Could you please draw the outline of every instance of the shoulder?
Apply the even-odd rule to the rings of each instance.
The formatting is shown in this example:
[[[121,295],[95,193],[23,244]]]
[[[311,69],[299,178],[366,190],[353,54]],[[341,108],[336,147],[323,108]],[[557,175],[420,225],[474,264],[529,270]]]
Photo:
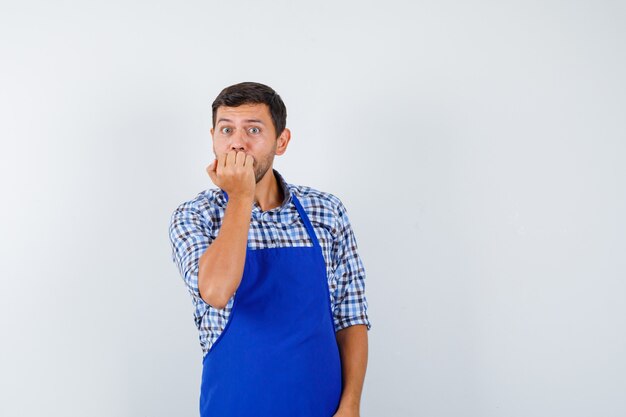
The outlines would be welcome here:
[[[220,189],[218,188],[211,188],[197,193],[194,197],[184,201],[174,208],[171,216],[172,222],[178,218],[192,217],[209,222],[213,221],[215,217],[223,207],[223,197],[219,195]]]
[[[334,229],[345,217],[346,209],[340,198],[335,194],[304,185],[288,184],[291,193],[296,195],[305,210],[311,217],[319,223],[324,223]]]
[[[339,197],[329,192],[320,190],[306,185],[301,185],[289,184],[289,188],[291,193],[295,194],[303,205],[322,206],[329,209],[338,210],[343,207],[343,203]]]

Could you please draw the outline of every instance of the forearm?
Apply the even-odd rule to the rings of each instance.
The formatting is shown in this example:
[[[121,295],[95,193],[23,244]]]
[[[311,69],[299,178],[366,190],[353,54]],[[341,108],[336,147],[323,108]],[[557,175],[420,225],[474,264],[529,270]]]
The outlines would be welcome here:
[[[340,404],[340,407],[347,407],[359,409],[363,384],[366,371],[368,356],[368,342],[367,327],[364,325],[353,325],[338,331],[336,337],[340,352],[342,368],[342,382],[343,386]]]
[[[218,308],[223,308],[240,284],[244,269],[247,244],[253,200],[248,198],[236,198],[232,197],[228,201],[220,230],[217,236],[200,258],[198,269],[198,285],[201,296],[209,305]]]

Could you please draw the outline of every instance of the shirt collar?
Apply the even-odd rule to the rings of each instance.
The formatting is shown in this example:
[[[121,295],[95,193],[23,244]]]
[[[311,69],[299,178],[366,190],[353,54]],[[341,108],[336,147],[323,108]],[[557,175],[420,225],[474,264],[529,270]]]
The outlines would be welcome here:
[[[289,185],[284,179],[283,177],[277,170],[273,169],[273,171],[277,179],[279,186],[282,188],[284,197],[281,206],[279,206],[279,209],[282,209],[288,205],[291,201],[292,197]]]

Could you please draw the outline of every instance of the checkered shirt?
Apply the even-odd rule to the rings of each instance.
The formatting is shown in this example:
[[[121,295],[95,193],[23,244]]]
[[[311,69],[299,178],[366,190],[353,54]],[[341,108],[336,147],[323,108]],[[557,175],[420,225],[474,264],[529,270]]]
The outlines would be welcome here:
[[[344,206],[338,197],[307,186],[288,184],[274,168],[274,173],[285,197],[281,206],[262,212],[256,201],[253,207],[248,239],[248,250],[276,247],[313,246],[312,242],[292,200],[292,194],[296,195],[307,214],[318,238],[326,263],[327,277],[335,331],[357,324],[366,324],[368,331],[371,327],[367,312],[368,305],[365,294],[365,270],[357,249],[357,243]],[[201,256],[219,233],[227,202],[220,188],[213,188],[201,192],[194,198],[179,205],[172,214],[169,229],[169,235],[172,251],[172,260],[176,264],[194,305],[194,320],[199,333],[199,339],[204,357],[225,327],[234,302],[236,292],[223,309],[213,308],[201,298],[198,288],[198,264]]]

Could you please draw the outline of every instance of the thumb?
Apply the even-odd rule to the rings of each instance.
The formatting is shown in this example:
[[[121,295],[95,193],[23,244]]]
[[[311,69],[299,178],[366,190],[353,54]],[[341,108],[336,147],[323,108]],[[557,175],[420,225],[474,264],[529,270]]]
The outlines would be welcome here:
[[[216,181],[217,177],[216,172],[217,164],[217,160],[215,159],[207,166],[206,170],[209,176],[213,182],[217,184]]]

